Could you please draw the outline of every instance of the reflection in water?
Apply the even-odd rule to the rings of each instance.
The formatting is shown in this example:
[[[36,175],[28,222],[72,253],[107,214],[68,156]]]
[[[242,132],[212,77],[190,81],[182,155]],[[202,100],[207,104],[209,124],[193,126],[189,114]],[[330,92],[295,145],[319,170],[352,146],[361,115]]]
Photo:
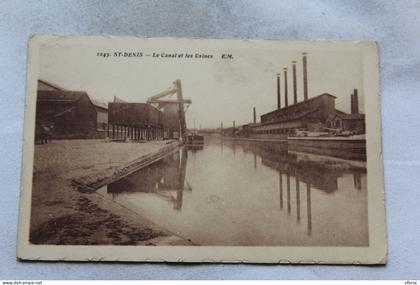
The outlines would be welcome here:
[[[185,148],[138,172],[111,184],[99,191],[171,231],[192,240],[195,244],[208,245],[289,245],[368,246],[366,173],[364,169],[342,160],[321,160],[315,155],[289,152],[285,146],[280,144],[240,142],[206,139],[205,146],[200,148]],[[286,203],[287,211],[284,211],[284,188]],[[166,203],[173,204],[171,208],[166,207]],[[227,147],[233,151],[223,151]]]
[[[282,174],[279,170],[279,183],[280,199],[280,209],[283,209],[283,187]]]
[[[307,192],[307,232],[309,236],[312,232],[312,218],[311,201],[311,188],[310,184],[306,184]]]
[[[257,157],[256,153],[253,153],[254,159],[254,169],[258,168],[257,167]]]
[[[113,199],[116,199],[119,193],[124,192],[137,192],[152,193],[161,198],[173,204],[173,208],[176,210],[181,210],[183,201],[183,191],[185,190],[192,191],[192,187],[188,183],[185,183],[186,168],[188,156],[188,149],[183,149],[157,162],[152,165],[126,177],[122,179],[112,183],[107,186],[107,193],[111,194]],[[194,152],[199,149],[195,148],[190,150]]]
[[[361,176],[360,173],[355,173],[354,175],[353,173],[354,186],[356,189],[360,191],[362,188]]]
[[[289,215],[291,211],[290,196],[290,177],[288,173],[286,174],[287,178],[287,211]]]
[[[297,222],[300,222],[300,196],[299,181],[297,175],[296,177],[295,183],[296,185],[296,199],[297,215]]]

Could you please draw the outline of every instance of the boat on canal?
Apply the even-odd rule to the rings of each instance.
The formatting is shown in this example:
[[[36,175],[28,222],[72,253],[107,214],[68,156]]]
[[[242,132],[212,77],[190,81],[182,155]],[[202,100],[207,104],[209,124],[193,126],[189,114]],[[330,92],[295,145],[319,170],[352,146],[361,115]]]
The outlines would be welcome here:
[[[185,145],[188,146],[202,146],[204,143],[204,136],[196,134],[189,134],[188,136],[187,134],[187,139]]]

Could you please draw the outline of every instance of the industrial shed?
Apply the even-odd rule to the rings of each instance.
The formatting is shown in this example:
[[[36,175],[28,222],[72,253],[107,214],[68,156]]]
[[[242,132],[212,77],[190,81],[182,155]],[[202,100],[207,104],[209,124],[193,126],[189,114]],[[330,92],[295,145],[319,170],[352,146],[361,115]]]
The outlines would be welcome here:
[[[94,104],[85,91],[69,91],[45,81],[39,80],[38,85],[36,112],[36,126],[47,125],[52,127],[51,137],[58,139],[92,139],[105,138],[108,116],[106,106],[100,105],[98,101]]]
[[[162,116],[162,112],[149,104],[143,103],[114,102],[108,104],[109,116],[109,121],[108,136],[115,139],[124,139],[128,138],[138,140],[143,140],[160,139],[163,137]]]
[[[108,126],[108,108],[107,104],[96,100],[91,99],[93,105],[94,105],[97,115],[97,131],[104,132],[107,130]]]
[[[332,116],[327,119],[327,125],[331,128],[340,129],[344,131],[349,131],[353,132],[357,134],[364,134],[365,132],[365,115],[363,114],[354,114],[336,113],[336,114]]]

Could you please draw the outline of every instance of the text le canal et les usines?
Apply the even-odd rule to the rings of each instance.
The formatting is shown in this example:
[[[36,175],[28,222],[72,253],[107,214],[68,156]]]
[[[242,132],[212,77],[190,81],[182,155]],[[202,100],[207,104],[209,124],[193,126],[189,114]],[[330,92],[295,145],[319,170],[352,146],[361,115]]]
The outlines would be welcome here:
[[[168,59],[215,59],[217,58],[230,60],[235,59],[231,53],[222,53],[218,55],[197,52],[193,53],[179,53],[155,52],[147,53],[140,51],[129,51],[131,52],[125,51],[120,51],[106,52],[98,51],[96,54],[97,57],[108,58],[145,58]]]

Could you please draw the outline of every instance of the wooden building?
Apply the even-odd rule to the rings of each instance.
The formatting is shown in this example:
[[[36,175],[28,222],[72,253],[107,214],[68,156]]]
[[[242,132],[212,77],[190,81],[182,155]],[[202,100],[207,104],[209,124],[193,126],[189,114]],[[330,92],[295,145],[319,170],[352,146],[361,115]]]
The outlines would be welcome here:
[[[161,139],[163,138],[162,115],[161,111],[149,104],[145,103],[136,103],[114,102],[108,104],[109,116],[108,136],[114,139],[121,139],[146,140]]]
[[[36,126],[47,125],[52,127],[51,137],[57,139],[94,139],[105,138],[106,133],[105,130],[107,122],[107,109],[102,106],[98,103],[94,104],[85,91],[72,91],[66,90],[58,86],[39,79],[38,84],[36,114]]]

